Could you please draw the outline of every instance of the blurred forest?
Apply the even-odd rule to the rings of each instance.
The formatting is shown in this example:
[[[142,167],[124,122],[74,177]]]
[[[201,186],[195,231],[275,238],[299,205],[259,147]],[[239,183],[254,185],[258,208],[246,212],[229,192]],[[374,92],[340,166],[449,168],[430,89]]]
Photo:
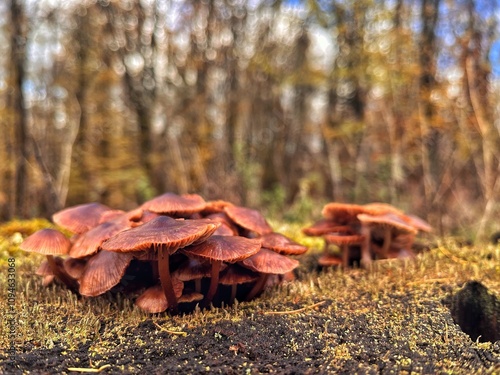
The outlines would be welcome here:
[[[49,215],[67,205],[98,201],[124,210],[166,191],[180,193],[197,192],[207,199],[224,199],[303,221],[327,201],[362,202],[386,201],[429,220],[438,233],[466,233],[481,236],[500,228],[500,159],[499,0],[311,0],[305,1],[237,0],[114,0],[81,1],[61,0],[4,0],[0,4],[0,220]]]

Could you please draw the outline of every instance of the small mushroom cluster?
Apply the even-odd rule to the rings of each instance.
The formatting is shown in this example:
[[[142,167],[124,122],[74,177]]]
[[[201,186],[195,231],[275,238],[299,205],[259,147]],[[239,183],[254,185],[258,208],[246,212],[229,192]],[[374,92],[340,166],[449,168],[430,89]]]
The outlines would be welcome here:
[[[304,234],[311,236],[321,236],[325,241],[325,251],[318,261],[319,265],[324,267],[331,266],[338,266],[347,267],[354,262],[360,261],[362,266],[368,267],[374,259],[405,258],[415,257],[412,247],[419,231],[428,232],[432,230],[431,226],[422,219],[416,216],[407,214],[393,206],[385,203],[371,203],[362,205],[332,202],[325,205],[322,211],[323,219],[318,221],[311,226],[303,229]],[[331,251],[331,245],[335,245],[340,250],[340,256]]]
[[[152,314],[168,310],[173,313],[177,312],[181,303],[184,311],[189,311],[199,302],[203,308],[213,303],[233,303],[235,299],[249,300],[259,295],[267,286],[276,284],[290,276],[299,263],[289,256],[304,254],[307,248],[274,231],[259,211],[238,206],[225,201],[206,201],[197,194],[178,195],[171,193],[166,193],[144,203],[138,208],[128,212],[116,210],[99,203],[88,203],[67,208],[54,214],[52,218],[56,225],[75,234],[70,239],[57,229],[43,229],[29,236],[21,245],[21,249],[46,255],[47,259],[35,273],[43,277],[43,284],[48,285],[56,278],[77,294],[91,297],[100,295],[114,288],[138,296],[134,302],[142,309]]]

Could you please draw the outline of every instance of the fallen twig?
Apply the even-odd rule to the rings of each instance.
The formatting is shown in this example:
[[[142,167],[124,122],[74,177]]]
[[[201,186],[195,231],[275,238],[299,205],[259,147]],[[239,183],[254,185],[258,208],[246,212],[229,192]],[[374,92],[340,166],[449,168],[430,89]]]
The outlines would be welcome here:
[[[306,306],[302,308],[294,310],[286,311],[271,311],[265,312],[262,314],[269,315],[279,315],[294,314],[302,312],[306,310],[314,308],[323,304],[327,302],[325,301],[321,301],[312,305]]]
[[[170,334],[183,336],[187,336],[187,333],[182,331],[172,331],[160,326],[160,325],[155,322],[152,323],[159,328],[161,330],[166,332]]]
[[[74,372],[91,373],[99,373],[106,369],[111,367],[111,365],[109,363],[98,368],[76,368],[78,367],[73,368],[69,368],[66,370]]]

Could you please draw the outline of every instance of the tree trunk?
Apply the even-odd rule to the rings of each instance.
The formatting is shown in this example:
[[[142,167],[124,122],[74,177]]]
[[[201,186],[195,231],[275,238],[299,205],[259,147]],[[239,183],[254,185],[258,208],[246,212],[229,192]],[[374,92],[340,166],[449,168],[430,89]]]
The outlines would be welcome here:
[[[438,145],[436,139],[437,133],[432,130],[433,125],[435,110],[431,100],[431,94],[436,85],[435,76],[437,52],[436,49],[436,36],[435,32],[438,19],[438,15],[440,0],[422,0],[421,13],[422,29],[420,37],[420,78],[419,82],[420,100],[419,106],[420,118],[421,146],[421,161],[424,185],[424,193],[427,207],[431,204],[436,188],[436,179],[439,172],[439,160],[437,152]]]
[[[14,135],[15,141],[14,145],[17,152],[15,166],[15,188],[13,192],[14,198],[11,212],[13,216],[24,218],[29,217],[28,206],[29,208],[28,195],[29,178],[27,169],[29,154],[29,137],[27,121],[27,113],[24,101],[24,96],[22,88],[25,78],[25,72],[24,67],[26,56],[26,23],[22,6],[18,0],[11,0],[10,10],[11,12],[11,25],[12,29],[11,40],[11,72],[14,82],[11,99],[12,107],[15,119],[15,131]]]

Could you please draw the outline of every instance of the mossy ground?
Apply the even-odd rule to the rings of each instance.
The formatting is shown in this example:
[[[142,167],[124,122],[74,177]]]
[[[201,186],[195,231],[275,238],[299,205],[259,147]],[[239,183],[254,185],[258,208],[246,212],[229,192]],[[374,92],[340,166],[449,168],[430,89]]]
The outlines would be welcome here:
[[[10,374],[27,373],[39,374],[71,373],[70,368],[102,369],[102,373],[196,374],[201,373],[247,374],[266,373],[411,373],[420,374],[451,373],[455,374],[500,373],[500,341],[483,343],[471,340],[454,322],[448,306],[450,297],[468,281],[475,280],[486,286],[491,294],[500,295],[500,247],[492,245],[461,247],[451,240],[439,240],[436,247],[419,255],[414,262],[380,261],[370,270],[318,270],[314,262],[321,252],[322,241],[301,237],[299,225],[274,225],[275,229],[311,247],[310,251],[302,258],[297,280],[268,291],[258,299],[226,308],[219,308],[171,317],[165,314],[151,315],[141,312],[130,300],[119,294],[109,294],[96,298],[78,298],[59,285],[43,288],[34,271],[43,258],[15,250],[24,236],[48,223],[41,221],[12,224],[0,226],[0,285],[4,286],[0,294],[0,311],[7,312],[10,308],[7,299],[8,258],[15,258],[16,288],[15,298],[16,338],[14,357],[9,356],[9,329],[5,312],[0,329],[0,373]]]

